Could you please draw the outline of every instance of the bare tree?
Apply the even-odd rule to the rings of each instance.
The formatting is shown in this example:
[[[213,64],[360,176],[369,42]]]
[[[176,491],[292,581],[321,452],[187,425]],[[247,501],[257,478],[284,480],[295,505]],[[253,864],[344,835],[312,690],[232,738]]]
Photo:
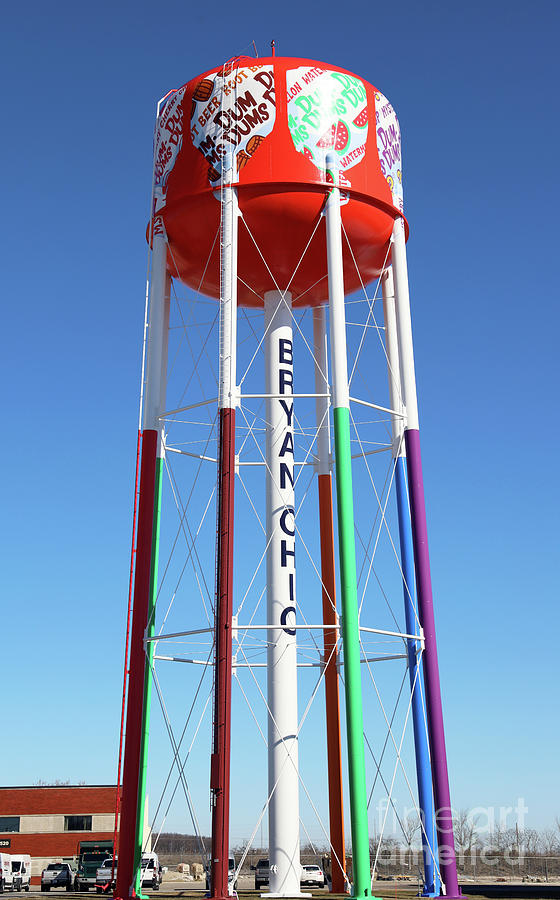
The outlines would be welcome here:
[[[70,786],[71,782],[70,779],[66,780],[55,779],[54,781],[48,781],[41,779],[36,780],[33,785],[38,787],[45,786]],[[85,782],[78,782],[78,784],[85,784]]]
[[[497,826],[491,834],[489,842],[490,847],[497,853],[502,854],[506,853],[511,854],[517,849],[518,843],[518,834],[515,828],[505,829]]]
[[[414,837],[420,830],[420,819],[416,813],[410,813],[407,817],[401,824],[403,832],[404,840],[408,849],[411,848]]]
[[[519,832],[519,842],[521,847],[526,855],[534,856],[538,853],[540,844],[540,836],[537,830],[533,828],[526,828]]]
[[[453,825],[456,851],[463,856],[469,854],[482,844],[477,832],[478,816],[471,816],[470,810],[464,809],[460,809],[453,818]]]
[[[542,831],[540,835],[540,843],[542,851],[546,856],[556,856],[560,851],[560,843],[558,834],[556,828],[547,828]]]

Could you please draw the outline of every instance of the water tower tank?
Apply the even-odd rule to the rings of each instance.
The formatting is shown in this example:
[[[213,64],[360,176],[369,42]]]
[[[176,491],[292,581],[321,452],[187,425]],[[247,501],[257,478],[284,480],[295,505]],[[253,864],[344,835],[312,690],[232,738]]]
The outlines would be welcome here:
[[[345,192],[343,206],[345,290],[350,292],[377,277],[387,262],[389,242],[395,217],[402,214],[402,178],[399,125],[394,110],[386,98],[370,84],[338,66],[297,58],[239,58],[193,79],[171,96],[159,119],[155,150],[155,183],[157,208],[161,211],[169,241],[168,270],[195,289],[214,297],[219,296],[219,238],[221,185],[227,152],[234,153],[233,169],[242,219],[238,249],[239,304],[259,307],[265,290],[290,288],[295,307],[326,302],[327,284],[324,224],[321,214],[333,173],[326,171],[326,151],[335,150],[339,170],[334,175]]]

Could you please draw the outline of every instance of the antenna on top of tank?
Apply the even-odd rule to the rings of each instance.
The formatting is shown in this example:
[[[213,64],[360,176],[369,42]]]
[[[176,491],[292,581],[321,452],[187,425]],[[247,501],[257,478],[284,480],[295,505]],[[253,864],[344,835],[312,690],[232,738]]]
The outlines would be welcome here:
[[[255,56],[257,59],[259,55],[257,48],[256,43],[253,39],[252,44],[254,50]]]
[[[271,50],[272,52],[271,54],[274,58],[275,54],[275,42],[273,39],[271,42]]]

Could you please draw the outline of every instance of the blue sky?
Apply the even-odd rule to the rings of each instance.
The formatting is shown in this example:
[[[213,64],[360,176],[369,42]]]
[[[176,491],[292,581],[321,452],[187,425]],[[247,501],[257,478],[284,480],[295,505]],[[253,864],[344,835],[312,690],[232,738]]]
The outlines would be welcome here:
[[[162,5],[102,1],[90,7],[63,2],[13,4],[3,17],[1,62],[5,130],[2,145],[4,180],[2,365],[4,389],[3,492],[3,694],[14,720],[14,739],[4,742],[3,783],[18,785],[59,778],[109,784],[115,779],[133,485],[146,254],[144,234],[149,200],[154,107],[160,95],[255,43],[264,56],[273,37],[279,54],[329,61],[355,72],[384,91],[396,108],[403,135],[405,209],[412,229],[408,251],[433,576],[453,803],[456,807],[509,806],[524,796],[533,827],[545,827],[557,814],[558,696],[554,648],[558,622],[558,477],[554,459],[560,434],[553,404],[558,382],[557,204],[559,199],[557,99],[559,6],[553,2],[402,3],[305,6],[301,3],[208,5],[171,2]],[[154,766],[164,766],[154,737]]]

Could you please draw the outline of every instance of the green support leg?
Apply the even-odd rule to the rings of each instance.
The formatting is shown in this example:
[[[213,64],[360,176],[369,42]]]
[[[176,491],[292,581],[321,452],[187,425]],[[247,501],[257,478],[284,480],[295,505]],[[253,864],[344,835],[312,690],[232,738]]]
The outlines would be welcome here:
[[[349,781],[353,859],[353,898],[371,898],[371,884],[365,764],[359,628],[352,481],[349,408],[344,407],[334,408],[334,431],[341,595],[341,608],[348,751]]]

